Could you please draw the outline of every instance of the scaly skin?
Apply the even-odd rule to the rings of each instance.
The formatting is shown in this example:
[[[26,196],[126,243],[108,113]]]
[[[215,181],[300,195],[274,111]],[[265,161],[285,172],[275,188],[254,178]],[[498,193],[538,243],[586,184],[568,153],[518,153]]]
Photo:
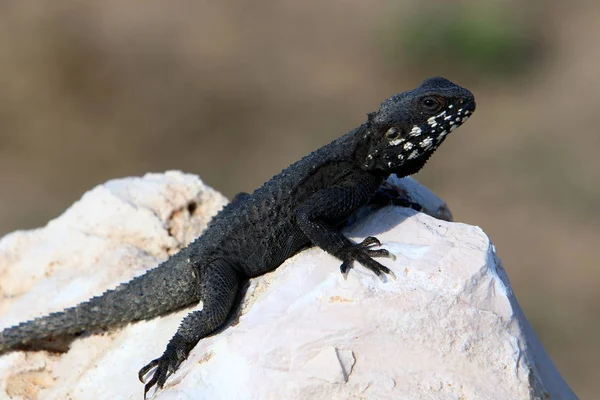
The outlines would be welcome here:
[[[203,310],[189,313],[161,356],[140,370],[140,380],[151,375],[145,386],[145,394],[153,387],[162,388],[169,376],[176,370],[199,340],[215,331],[227,320],[237,295],[244,281],[275,269],[291,256],[306,246],[316,245],[342,261],[341,270],[345,274],[355,260],[378,275],[391,274],[390,270],[372,258],[390,256],[385,249],[373,250],[373,245],[381,245],[376,238],[370,237],[356,245],[340,233],[339,228],[358,208],[368,203],[388,176],[393,173],[401,177],[413,174],[420,170],[448,133],[465,121],[475,109],[474,97],[469,91],[441,78],[429,78],[418,88],[392,97],[383,103],[378,111],[370,114],[366,123],[288,167],[251,194],[241,194],[215,218],[205,233],[184,249],[147,273],[74,307],[0,331],[0,353],[33,346],[44,339],[76,334],[85,331],[111,328],[134,321],[158,316],[203,300]]]

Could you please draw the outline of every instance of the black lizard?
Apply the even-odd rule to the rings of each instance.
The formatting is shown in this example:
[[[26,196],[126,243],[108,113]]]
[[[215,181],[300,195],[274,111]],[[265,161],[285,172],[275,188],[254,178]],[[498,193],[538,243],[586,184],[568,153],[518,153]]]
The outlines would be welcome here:
[[[153,372],[145,387],[145,395],[151,387],[161,388],[169,377],[187,357],[198,341],[215,331],[227,320],[237,295],[246,279],[258,276],[276,268],[292,255],[308,245],[316,245],[342,261],[341,270],[345,274],[355,260],[378,275],[391,274],[390,270],[372,258],[390,256],[386,249],[371,249],[380,242],[373,236],[356,245],[340,233],[339,228],[355,210],[369,202],[385,179],[393,172],[401,177],[413,174],[421,169],[449,132],[463,123],[475,109],[474,97],[469,91],[443,78],[435,77],[427,80],[418,88],[394,96],[382,103],[379,110],[369,114],[366,123],[288,167],[251,194],[242,194],[220,212],[202,236],[158,266],[145,274],[74,307],[3,330],[0,334],[0,353],[31,346],[40,340],[117,326],[133,321],[155,317],[194,303],[203,302],[202,310],[190,313],[183,321],[162,355],[140,370],[140,381]]]

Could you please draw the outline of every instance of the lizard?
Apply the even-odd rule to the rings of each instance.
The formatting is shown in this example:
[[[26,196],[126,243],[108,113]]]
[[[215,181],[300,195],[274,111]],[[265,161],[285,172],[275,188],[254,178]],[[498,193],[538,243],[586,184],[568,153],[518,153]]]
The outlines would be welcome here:
[[[146,273],[73,307],[7,328],[0,332],[0,354],[20,349],[35,349],[44,340],[117,327],[139,320],[153,318],[202,301],[202,309],[187,314],[161,356],[151,361],[139,371],[139,378],[144,384],[144,399],[151,389],[160,390],[199,341],[222,327],[232,312],[237,297],[246,281],[275,269],[291,256],[309,246],[317,246],[342,261],[340,269],[345,278],[354,260],[382,278],[387,275],[394,278],[392,271],[373,258],[380,257],[393,257],[375,237],[369,236],[359,243],[354,243],[339,231],[353,213],[375,197],[381,184],[392,174],[404,177],[418,172],[449,134],[468,119],[476,109],[473,93],[444,78],[432,76],[416,88],[393,96],[383,102],[378,110],[367,114],[367,122],[291,165],[250,194],[242,193],[220,211],[202,234],[186,247]]]

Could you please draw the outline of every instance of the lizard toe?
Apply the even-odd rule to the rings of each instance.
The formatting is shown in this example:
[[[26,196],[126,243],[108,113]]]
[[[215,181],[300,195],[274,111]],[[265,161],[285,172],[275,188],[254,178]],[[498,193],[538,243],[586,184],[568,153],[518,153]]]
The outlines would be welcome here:
[[[381,243],[376,237],[372,236],[368,236],[361,242],[356,245],[363,248],[368,248],[373,246],[380,247]]]

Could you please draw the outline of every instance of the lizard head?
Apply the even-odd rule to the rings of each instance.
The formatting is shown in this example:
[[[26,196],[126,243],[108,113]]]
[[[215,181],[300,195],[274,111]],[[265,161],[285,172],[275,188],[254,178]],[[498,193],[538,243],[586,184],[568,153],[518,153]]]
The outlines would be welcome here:
[[[441,77],[433,77],[424,81],[420,87],[391,97],[382,103],[379,110],[368,115],[365,138],[369,143],[367,153],[362,155],[363,168],[369,170],[379,170],[386,174],[395,173],[404,176],[417,172],[443,141],[449,133],[466,121],[475,110],[475,100],[471,92]]]

